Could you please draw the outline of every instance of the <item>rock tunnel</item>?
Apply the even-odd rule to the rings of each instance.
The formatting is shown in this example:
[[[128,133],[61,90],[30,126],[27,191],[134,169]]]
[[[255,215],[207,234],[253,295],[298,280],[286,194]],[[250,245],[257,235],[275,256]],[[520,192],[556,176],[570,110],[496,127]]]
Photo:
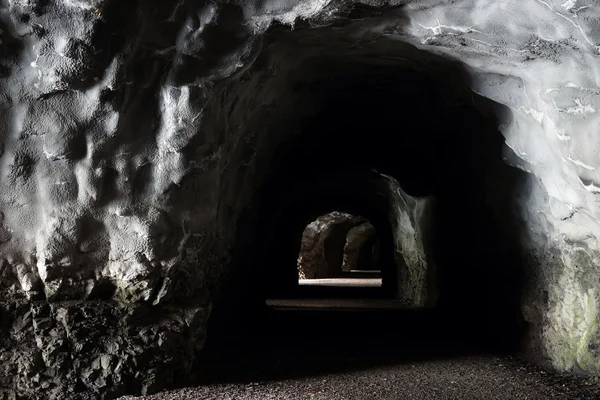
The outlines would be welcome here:
[[[586,1],[379,1],[375,0],[229,1],[0,0],[0,393],[7,398],[76,398],[87,395],[108,399],[130,394],[146,394],[191,383],[224,348],[243,337],[247,347],[264,332],[253,328],[274,318],[268,300],[365,299],[392,304],[403,312],[384,315],[385,324],[403,323],[429,335],[438,332],[489,348],[517,351],[533,362],[564,372],[593,376],[600,374],[598,316],[598,164],[599,51],[598,6]],[[299,255],[318,248],[302,238],[308,225],[331,212],[350,216],[326,240],[336,240],[337,253],[326,253],[337,270],[314,278],[344,273],[364,246],[375,248],[382,286],[369,289],[299,285]],[[365,237],[351,246],[351,235]],[[376,231],[377,246],[367,234]]]
[[[334,279],[350,275],[355,272],[380,271],[382,266],[379,261],[379,256],[381,251],[379,239],[376,230],[370,221],[360,216],[334,211],[320,216],[305,227],[303,231],[297,263],[299,280],[325,279]]]
[[[289,105],[278,105],[272,131],[264,130],[265,141],[273,141],[271,148],[257,153],[254,160],[268,164],[255,196],[238,226],[237,244],[242,245],[238,278],[243,284],[230,291],[240,295],[240,302],[247,304],[253,293],[244,292],[244,285],[260,297],[256,300],[304,295],[306,287],[298,287],[296,264],[305,226],[319,216],[334,211],[360,215],[371,222],[381,237],[382,292],[376,296],[398,299],[407,308],[445,308],[459,313],[452,318],[463,320],[498,337],[519,339],[524,325],[519,310],[519,293],[523,280],[518,243],[513,239],[521,228],[510,205],[512,195],[522,190],[526,180],[522,171],[504,164],[502,150],[504,139],[496,127],[511,116],[506,108],[475,93],[469,88],[469,76],[461,65],[402,43],[392,43],[381,37],[364,49],[343,50],[338,54],[326,44],[351,36],[345,30],[325,41],[316,33],[313,44],[296,30],[265,49],[256,62],[261,70],[273,70],[268,63],[289,60],[294,69],[287,73],[279,66],[285,85],[274,84]],[[329,295],[322,290],[313,290],[312,297],[321,298]],[[380,55],[397,47],[397,57],[384,57]],[[301,60],[289,59],[288,51],[292,51]],[[232,293],[224,296],[230,301],[236,296]],[[257,284],[247,285],[255,277]],[[296,37],[304,38],[300,46]]]

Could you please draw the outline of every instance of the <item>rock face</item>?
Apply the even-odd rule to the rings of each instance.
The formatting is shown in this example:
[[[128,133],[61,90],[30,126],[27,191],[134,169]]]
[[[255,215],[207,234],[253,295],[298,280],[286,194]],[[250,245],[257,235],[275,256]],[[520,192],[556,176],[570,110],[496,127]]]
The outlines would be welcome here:
[[[14,398],[15,392],[22,396],[34,398],[75,398],[86,391],[89,395],[114,398],[134,390],[143,393],[151,393],[158,389],[176,384],[190,368],[190,359],[185,353],[197,351],[202,345],[202,327],[206,321],[207,313],[203,310],[184,308],[158,313],[149,305],[125,306],[102,301],[52,303],[38,302],[18,305],[17,311],[19,318],[12,321],[9,338],[3,340],[2,386],[13,390],[5,393],[6,398]],[[141,364],[146,366],[141,369],[137,367]]]
[[[374,269],[370,262],[373,261],[370,253],[373,246],[375,246],[377,237],[375,229],[372,224],[368,222],[365,222],[349,230],[344,248],[344,256],[342,266],[342,271],[348,271],[362,269]]]
[[[348,233],[351,229],[365,221],[363,218],[349,214],[337,212],[333,212],[318,218],[307,226],[303,233],[298,262],[299,278],[304,279],[333,278],[340,276],[342,269],[342,264],[344,257],[344,250]]]
[[[346,119],[364,118],[362,151],[377,150],[378,158],[392,160],[404,166],[394,179],[413,199],[409,214],[398,211],[394,232],[406,267],[400,274],[411,288],[403,291],[416,304],[426,304],[433,272],[427,259],[442,251],[421,241],[428,225],[421,195],[439,197],[447,238],[452,236],[451,226],[465,233],[452,241],[457,260],[477,260],[483,247],[498,260],[503,252],[493,237],[480,234],[484,227],[463,215],[488,212],[516,246],[525,277],[513,284],[528,329],[528,347],[559,369],[600,375],[600,337],[599,206],[600,180],[597,126],[599,122],[600,8],[592,1],[490,1],[370,0],[236,1],[0,0],[0,330],[2,388],[5,398],[68,398],[72,392],[88,392],[107,399],[121,393],[156,390],[189,373],[195,351],[202,346],[208,315],[223,272],[236,269],[235,248],[249,245],[239,242],[242,217],[254,209],[260,188],[285,160],[279,149],[301,133],[305,120],[316,120],[337,104],[340,118],[325,126],[334,135]],[[484,154],[465,136],[442,135],[409,150],[379,143],[373,132],[378,119],[387,118],[381,129],[397,128],[417,142],[428,131],[446,131],[445,117],[472,109],[502,134],[501,151]],[[390,92],[392,85],[375,77],[368,87],[388,95],[364,98],[360,88],[344,83],[365,75],[366,71],[377,71],[388,77],[415,71],[432,78],[415,91],[408,88]],[[346,85],[326,104],[316,93],[322,86]],[[352,98],[366,100],[355,112],[342,107]],[[420,191],[420,181],[434,182],[440,190]],[[483,277],[491,284],[504,269],[499,267]],[[497,140],[483,128],[479,139],[488,144]],[[303,154],[307,169],[317,146]],[[447,204],[464,206],[454,218]],[[428,179],[400,179],[416,172]],[[502,159],[523,173],[492,161]],[[366,110],[380,113],[378,117],[360,116]],[[440,266],[441,277],[455,276]],[[389,107],[367,108],[376,101]],[[513,275],[502,275],[507,286]],[[498,288],[496,299],[507,293]]]
[[[435,199],[430,197],[416,198],[409,195],[402,190],[398,181],[391,177],[383,175],[392,205],[390,218],[393,229],[395,245],[395,262],[398,272],[399,292],[398,297],[404,300],[408,304],[415,306],[431,306],[436,304],[438,293],[435,264],[432,255],[433,251],[431,248],[434,237],[433,228],[435,216]]]

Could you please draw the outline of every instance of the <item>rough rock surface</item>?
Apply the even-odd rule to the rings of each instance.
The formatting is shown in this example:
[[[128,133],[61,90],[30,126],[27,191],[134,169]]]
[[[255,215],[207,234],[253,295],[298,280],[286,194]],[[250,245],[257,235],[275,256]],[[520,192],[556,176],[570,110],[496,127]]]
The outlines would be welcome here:
[[[288,83],[295,75],[309,81],[317,72],[302,69],[303,62],[319,55],[375,58],[381,62],[422,66],[416,58],[430,53],[458,62],[469,72],[472,92],[509,108],[498,127],[506,139],[506,161],[530,174],[530,178],[511,201],[521,229],[518,240],[528,261],[528,285],[523,290],[522,311],[530,327],[530,347],[536,349],[558,369],[600,374],[599,212],[600,164],[597,129],[599,121],[600,9],[592,0],[503,1],[372,0],[232,1],[0,0],[0,287],[3,386],[6,396],[41,397],[32,387],[45,387],[53,397],[68,398],[60,390],[99,391],[109,398],[108,370],[119,391],[152,390],[170,382],[170,368],[156,368],[157,358],[140,355],[152,349],[183,366],[190,365],[194,353],[183,349],[200,347],[204,333],[203,317],[181,317],[182,309],[204,317],[210,308],[212,291],[228,261],[238,219],[268,168],[272,148],[286,138],[269,136],[270,128],[294,110],[298,119],[310,114],[311,109],[298,109]],[[136,344],[140,336],[123,314],[149,308],[158,321],[146,320],[149,338],[175,336],[173,349],[150,338],[146,347]],[[78,348],[80,315],[89,315],[86,337],[99,337],[89,348]]]
[[[394,178],[387,176],[382,176],[388,186],[389,193],[394,205],[390,219],[394,229],[395,251],[396,265],[398,270],[399,294],[400,298],[408,304],[416,306],[434,306],[437,299],[436,274],[434,262],[431,258],[430,242],[432,238],[431,230],[435,217],[434,210],[436,200],[430,197],[418,198],[410,196],[401,189],[399,183]]]
[[[3,352],[2,356],[1,385],[33,398],[75,398],[77,393],[86,392],[98,396],[115,397],[134,390],[147,393],[175,384],[190,367],[190,359],[186,353],[197,351],[202,345],[203,340],[199,334],[208,314],[204,309],[180,308],[157,313],[150,305],[127,306],[101,301],[47,303],[37,301],[30,304],[21,304],[17,310],[20,318],[12,323],[9,337],[2,340]],[[8,399],[15,394],[8,391],[3,394]],[[146,366],[140,370],[139,365]]]
[[[302,237],[298,262],[299,278],[304,279],[333,278],[339,276],[342,271],[342,265],[346,240],[349,231],[358,225],[364,223],[363,217],[337,212],[332,212],[318,218],[307,226]]]
[[[376,237],[376,233],[375,229],[371,223],[366,222],[349,230],[344,248],[344,257],[342,265],[342,270],[347,271],[359,269],[374,269],[369,265],[363,265],[371,260],[363,254],[367,251],[366,247],[368,242]]]

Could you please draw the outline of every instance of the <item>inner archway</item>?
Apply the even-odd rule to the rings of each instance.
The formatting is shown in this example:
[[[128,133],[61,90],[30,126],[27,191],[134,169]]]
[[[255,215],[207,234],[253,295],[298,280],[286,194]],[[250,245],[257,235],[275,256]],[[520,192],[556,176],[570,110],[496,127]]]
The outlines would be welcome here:
[[[381,280],[379,260],[379,242],[375,228],[368,220],[360,216],[335,211],[319,217],[306,226],[303,233],[298,258],[298,276],[300,285],[365,286],[381,286]]]
[[[387,189],[383,177],[375,171],[346,171],[326,175],[297,184],[287,195],[284,201],[279,204],[278,211],[273,217],[266,245],[264,288],[270,299],[295,298],[397,298],[399,289],[399,277],[403,266],[396,263],[397,243],[392,227],[393,219],[392,205],[388,203]],[[359,281],[331,281],[331,279],[357,278],[360,273],[342,269],[358,264],[360,256],[362,264],[375,261],[377,266],[370,268],[375,276],[367,285],[353,284]],[[347,248],[347,237],[352,229],[360,227],[364,231],[353,231],[353,239]],[[376,260],[364,261],[369,250],[372,255],[377,247]],[[370,244],[371,250],[361,249]],[[369,240],[377,232],[377,236]]]
[[[276,85],[282,103],[269,112],[273,118],[260,134],[267,144],[258,149],[253,166],[262,174],[255,176],[261,184],[238,222],[238,252],[233,284],[229,281],[228,312],[216,311],[215,316],[226,315],[239,328],[226,328],[230,332],[241,332],[249,326],[269,325],[255,322],[275,315],[269,300],[294,299],[382,299],[396,307],[389,320],[379,321],[391,333],[401,325],[408,336],[442,342],[455,339],[475,345],[480,344],[514,347],[521,339],[523,325],[517,301],[522,277],[516,249],[511,239],[510,195],[519,184],[520,173],[502,162],[504,140],[497,125],[511,114],[470,90],[468,75],[459,64],[397,43],[392,45],[382,38],[374,48],[349,54],[315,48],[307,49],[308,57],[301,57]],[[298,260],[304,231],[314,220],[333,211],[367,218],[377,233],[381,287],[361,288],[360,293],[349,288],[299,284]],[[257,63],[262,69],[298,48],[294,40],[273,45]],[[283,317],[268,333],[304,329],[300,319]],[[388,43],[407,57],[392,59],[379,56]]]

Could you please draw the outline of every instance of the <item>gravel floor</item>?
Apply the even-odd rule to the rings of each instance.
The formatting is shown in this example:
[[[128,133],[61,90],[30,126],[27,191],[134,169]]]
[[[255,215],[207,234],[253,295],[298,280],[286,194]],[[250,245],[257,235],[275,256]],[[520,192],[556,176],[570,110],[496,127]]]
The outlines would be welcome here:
[[[530,366],[510,357],[471,356],[458,358],[379,366],[360,370],[329,374],[268,381],[252,381],[222,384],[209,384],[199,387],[167,392],[152,396],[136,398],[151,400],[190,399],[217,400],[308,399],[312,400],[357,399],[424,399],[596,399],[600,399],[600,387],[597,382],[580,378],[559,375]]]
[[[499,331],[497,326],[487,327],[477,319],[438,318],[435,314],[388,310],[369,312],[301,311],[274,311],[267,312],[260,320],[253,314],[236,327],[229,327],[209,337],[205,357],[198,362],[196,387],[167,392],[139,399],[249,400],[254,399],[352,400],[373,399],[389,400],[414,399],[418,400],[441,399],[581,399],[600,400],[600,385],[596,380],[557,373],[534,366],[521,360],[506,343],[506,331]]]

